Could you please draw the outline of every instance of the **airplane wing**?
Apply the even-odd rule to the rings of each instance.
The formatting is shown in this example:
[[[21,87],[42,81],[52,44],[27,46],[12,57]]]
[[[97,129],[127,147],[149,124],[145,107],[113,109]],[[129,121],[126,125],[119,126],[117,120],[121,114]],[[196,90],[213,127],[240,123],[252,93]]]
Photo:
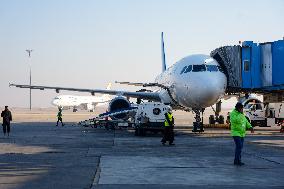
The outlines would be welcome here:
[[[121,96],[124,96],[134,98],[138,98],[150,100],[159,101],[161,100],[158,92],[139,92],[121,91],[114,90],[98,89],[89,89],[75,88],[57,87],[44,86],[30,85],[13,84],[9,84],[10,88],[11,86],[20,88],[37,89],[42,90],[49,89],[54,90],[58,93],[62,90],[67,91],[86,92],[88,92],[92,94],[93,95],[95,95],[95,93],[106,94]]]
[[[115,81],[115,83],[121,84],[134,86],[149,87],[156,87],[156,86],[160,87],[158,83],[145,83],[133,82]]]

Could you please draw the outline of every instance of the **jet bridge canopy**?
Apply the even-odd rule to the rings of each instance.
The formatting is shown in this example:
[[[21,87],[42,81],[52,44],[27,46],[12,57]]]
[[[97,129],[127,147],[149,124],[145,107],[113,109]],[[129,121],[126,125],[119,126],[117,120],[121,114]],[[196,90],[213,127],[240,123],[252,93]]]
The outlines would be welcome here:
[[[216,49],[212,51],[210,55],[217,61],[224,70],[224,71],[227,76],[228,84],[227,92],[260,92],[258,93],[267,92],[284,92],[284,77],[282,76],[284,71],[284,40],[278,40],[278,41],[262,43],[255,43],[252,41],[244,41],[241,45],[229,46],[224,46]]]

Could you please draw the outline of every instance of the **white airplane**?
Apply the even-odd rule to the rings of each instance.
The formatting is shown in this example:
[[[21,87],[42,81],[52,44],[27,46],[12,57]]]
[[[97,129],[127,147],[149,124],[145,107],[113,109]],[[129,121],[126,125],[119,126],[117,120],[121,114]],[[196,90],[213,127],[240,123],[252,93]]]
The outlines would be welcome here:
[[[113,111],[121,109],[129,108],[131,105],[128,99],[130,97],[140,99],[144,99],[161,102],[166,104],[170,104],[174,109],[182,109],[187,111],[192,110],[196,113],[195,119],[196,119],[195,125],[200,126],[202,121],[200,114],[205,108],[213,105],[217,102],[224,96],[227,85],[227,78],[217,61],[210,56],[201,54],[187,56],[174,64],[166,70],[166,67],[163,34],[161,34],[162,56],[162,73],[158,75],[153,83],[142,83],[118,82],[116,83],[147,87],[155,87],[159,89],[152,92],[146,90],[137,92],[112,90],[92,89],[71,88],[27,85],[11,84],[9,85],[21,88],[40,89],[40,90],[49,89],[55,89],[56,93],[61,90],[85,92],[89,92],[93,95],[96,93],[115,95],[117,96],[111,100],[109,104],[109,111]]]
[[[73,108],[73,112],[76,112],[78,108],[86,110],[88,110],[91,112],[93,112],[96,106],[99,106],[107,104],[111,99],[109,95],[110,94],[105,94],[101,96],[85,96],[65,95],[61,95],[57,96],[53,99],[51,103],[59,108],[66,109],[68,109]],[[110,90],[111,87],[111,83],[109,83],[106,89],[109,90]]]

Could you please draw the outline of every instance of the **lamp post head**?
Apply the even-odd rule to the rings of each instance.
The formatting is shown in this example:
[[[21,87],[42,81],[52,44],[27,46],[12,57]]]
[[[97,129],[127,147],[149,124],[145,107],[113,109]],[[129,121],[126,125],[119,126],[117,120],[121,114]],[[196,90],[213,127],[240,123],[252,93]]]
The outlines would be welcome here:
[[[34,50],[30,49],[26,49],[27,54],[28,52],[29,57],[31,57],[31,52]]]

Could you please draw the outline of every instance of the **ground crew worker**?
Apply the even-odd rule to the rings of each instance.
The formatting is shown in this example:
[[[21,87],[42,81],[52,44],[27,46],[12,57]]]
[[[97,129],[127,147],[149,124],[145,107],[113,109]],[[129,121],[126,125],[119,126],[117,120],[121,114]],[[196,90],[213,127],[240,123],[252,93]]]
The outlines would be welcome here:
[[[227,113],[226,124],[227,124],[229,129],[231,128],[230,125],[230,112]]]
[[[241,166],[245,164],[241,161],[241,154],[243,146],[245,134],[247,129],[250,129],[252,134],[254,132],[253,128],[243,113],[243,104],[238,102],[236,105],[234,110],[230,113],[231,133],[235,143],[235,152],[234,165]]]
[[[58,118],[56,126],[58,126],[59,120],[61,123],[63,127],[64,125],[64,124],[62,120],[62,110],[60,107],[57,115],[57,119]]]
[[[169,141],[169,145],[176,145],[173,143],[174,139],[174,119],[172,114],[172,110],[173,109],[169,108],[167,113],[165,113],[165,114],[164,131],[162,140],[161,141],[164,146],[166,142]]]
[[[281,126],[280,131],[280,133],[283,133],[284,131],[284,120],[283,120],[278,124]]]
[[[4,136],[6,136],[6,132],[7,132],[7,136],[9,136],[10,130],[10,123],[12,120],[12,115],[8,108],[8,106],[5,106],[5,110],[3,112],[2,110],[1,117],[3,117],[3,124],[2,122]]]

